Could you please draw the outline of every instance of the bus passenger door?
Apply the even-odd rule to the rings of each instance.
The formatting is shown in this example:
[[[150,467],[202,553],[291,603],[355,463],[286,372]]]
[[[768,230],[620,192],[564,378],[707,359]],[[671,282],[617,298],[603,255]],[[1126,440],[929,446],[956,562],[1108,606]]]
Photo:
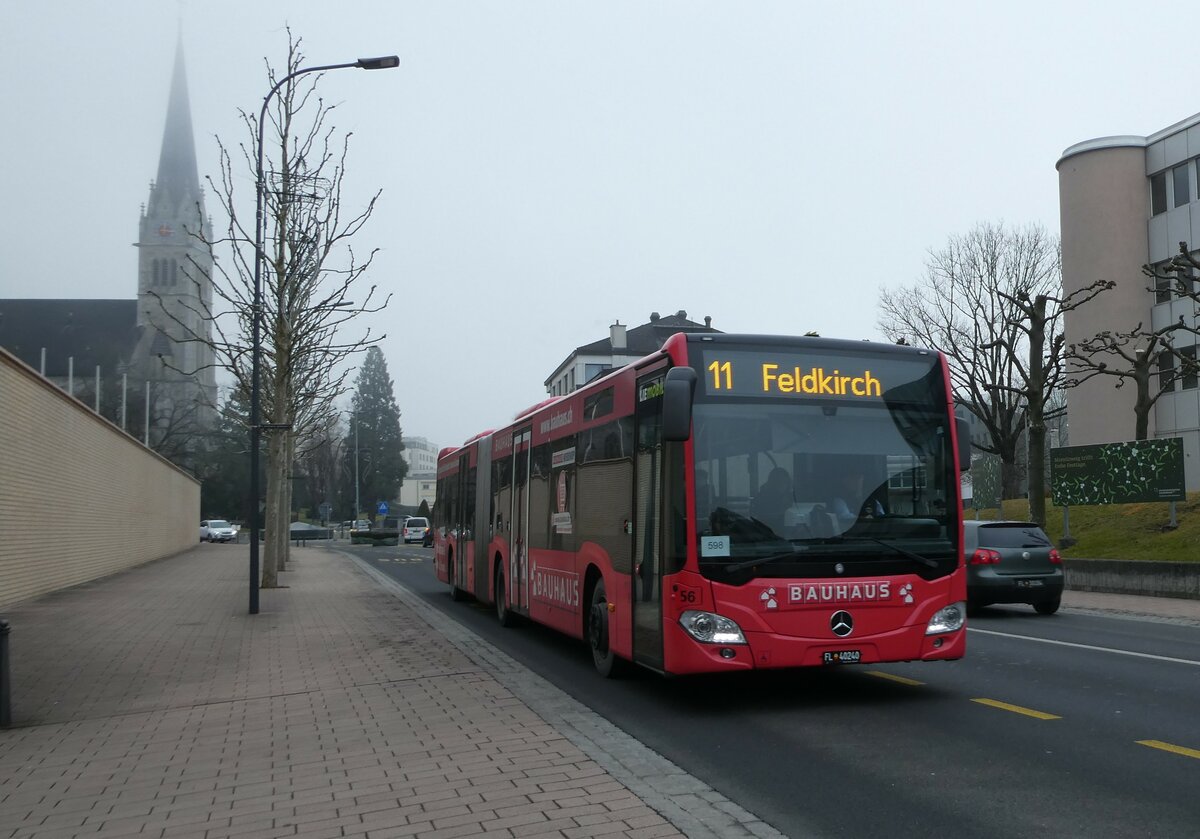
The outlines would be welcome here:
[[[661,671],[664,663],[663,644],[661,579],[662,575],[663,447],[662,424],[663,387],[665,369],[661,369],[638,379],[636,392],[637,402],[635,414],[635,514],[632,593],[633,637],[632,651],[634,660]]]
[[[466,514],[469,505],[468,490],[469,453],[464,452],[459,458],[458,472],[455,478],[454,491],[455,495],[453,531],[456,537],[451,578],[459,588],[469,591],[467,573],[469,546],[471,542],[471,525]]]
[[[514,609],[528,614],[529,604],[528,575],[529,497],[529,479],[531,451],[531,427],[514,433],[513,443],[512,468],[513,481],[509,553],[509,579],[510,602]]]

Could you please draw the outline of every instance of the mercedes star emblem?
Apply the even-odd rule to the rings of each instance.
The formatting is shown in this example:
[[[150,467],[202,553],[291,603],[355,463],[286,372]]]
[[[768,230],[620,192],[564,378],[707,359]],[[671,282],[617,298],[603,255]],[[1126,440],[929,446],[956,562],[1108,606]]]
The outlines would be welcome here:
[[[833,633],[839,637],[846,637],[853,631],[853,619],[849,612],[845,611],[838,611],[831,616],[830,625]]]

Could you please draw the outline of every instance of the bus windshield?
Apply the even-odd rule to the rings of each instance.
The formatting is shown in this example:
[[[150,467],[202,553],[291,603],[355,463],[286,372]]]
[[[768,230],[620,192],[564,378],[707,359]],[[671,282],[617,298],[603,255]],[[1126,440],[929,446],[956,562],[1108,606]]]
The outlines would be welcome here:
[[[923,375],[912,377],[906,387],[869,399],[781,399],[717,393],[714,398],[696,400],[693,417],[693,434],[697,548],[701,573],[723,581],[731,576],[785,576],[796,572],[821,573],[814,565],[838,563],[838,574],[879,574],[881,562],[896,568],[910,565],[924,576],[950,574],[957,565],[957,480],[951,448],[950,417],[938,368],[926,365]]]

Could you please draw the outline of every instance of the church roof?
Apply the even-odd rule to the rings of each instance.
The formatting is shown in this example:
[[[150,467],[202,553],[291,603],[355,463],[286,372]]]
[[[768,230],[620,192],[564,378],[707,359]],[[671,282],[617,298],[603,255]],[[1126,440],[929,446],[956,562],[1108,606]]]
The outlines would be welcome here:
[[[0,304],[0,345],[36,370],[40,369],[42,348],[46,350],[46,376],[51,378],[68,376],[69,359],[73,358],[75,375],[81,377],[92,374],[98,364],[106,375],[115,372],[120,364],[129,360],[138,338],[137,300],[57,299],[1,299]]]

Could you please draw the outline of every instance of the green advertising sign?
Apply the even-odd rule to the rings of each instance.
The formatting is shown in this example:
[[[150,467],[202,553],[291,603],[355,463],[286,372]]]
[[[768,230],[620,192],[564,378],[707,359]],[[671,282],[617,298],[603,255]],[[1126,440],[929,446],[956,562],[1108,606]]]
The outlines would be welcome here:
[[[998,455],[976,452],[972,452],[970,470],[963,473],[964,506],[979,509],[998,507],[1001,505],[1002,488],[1002,460]]]
[[[1059,506],[1093,505],[1185,500],[1185,490],[1183,445],[1181,438],[1171,438],[1086,446],[1061,447],[1050,450],[1052,504]]]

